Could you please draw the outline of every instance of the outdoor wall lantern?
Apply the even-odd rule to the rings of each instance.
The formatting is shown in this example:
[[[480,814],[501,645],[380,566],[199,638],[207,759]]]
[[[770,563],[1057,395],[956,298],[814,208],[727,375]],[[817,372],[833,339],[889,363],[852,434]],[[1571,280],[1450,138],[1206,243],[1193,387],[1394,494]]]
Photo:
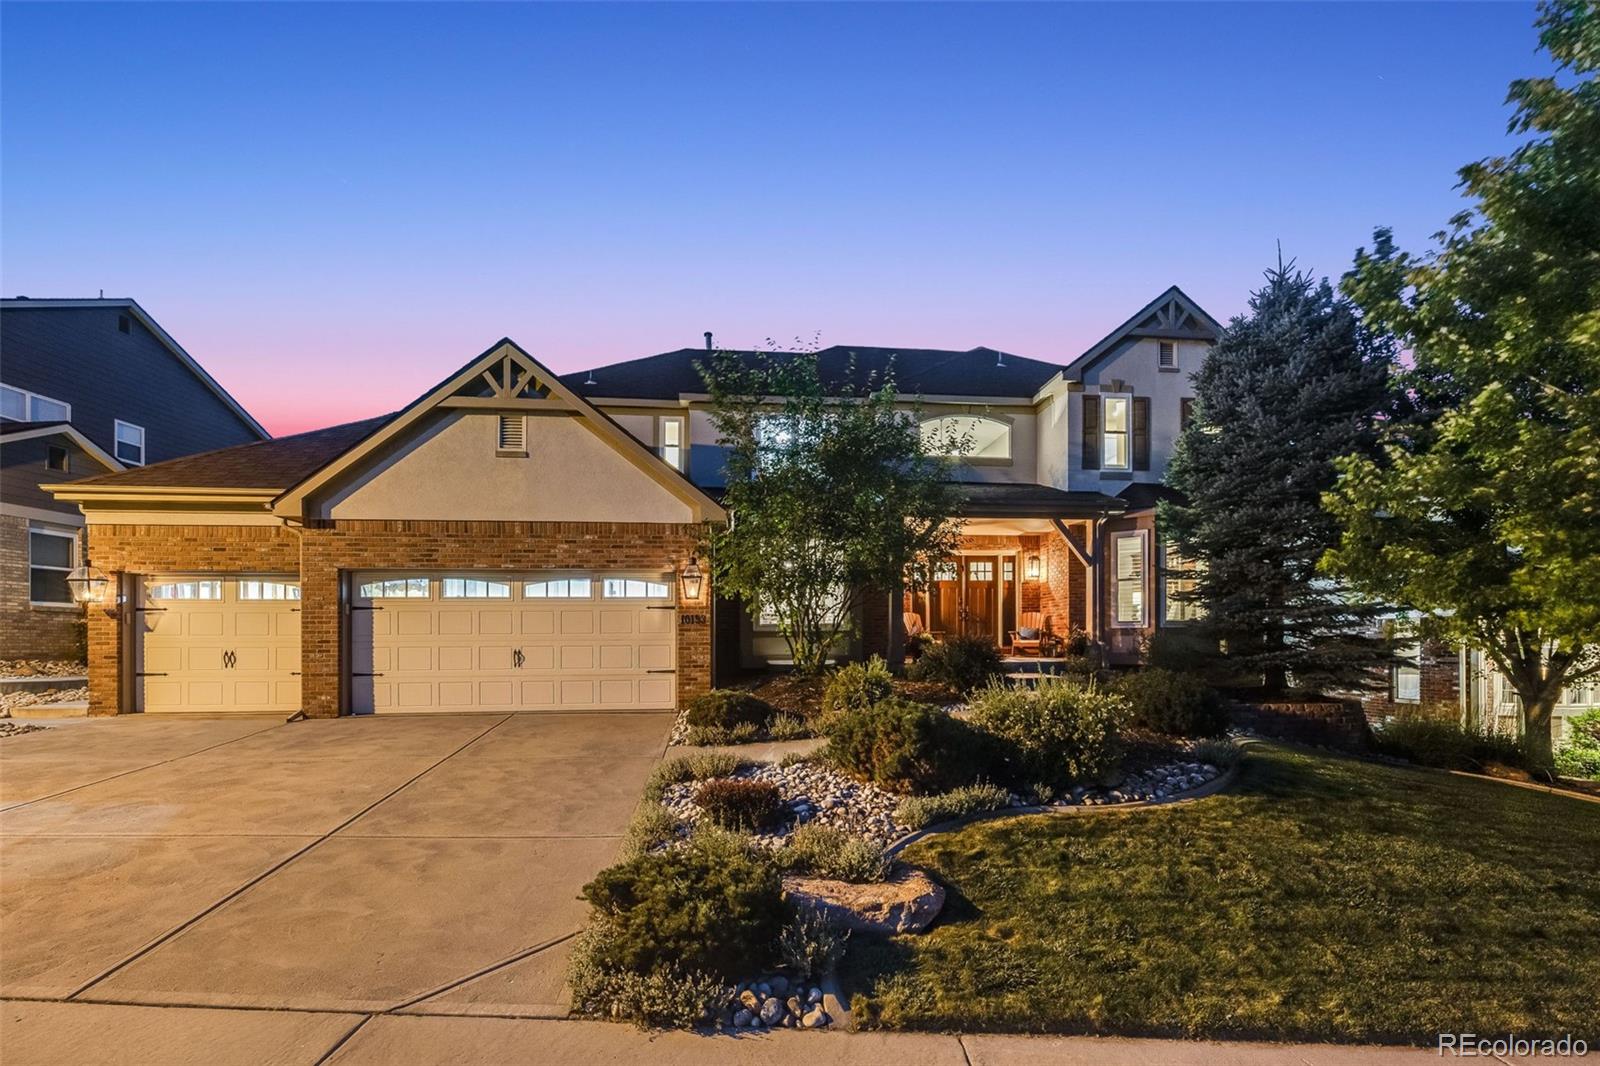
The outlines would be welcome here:
[[[696,557],[692,555],[687,565],[680,575],[680,579],[683,597],[686,602],[699,603],[703,586],[704,577]]]
[[[1041,561],[1038,555],[1028,556],[1026,563],[1026,578],[1031,581],[1036,581],[1040,580],[1041,574]]]
[[[92,566],[84,565],[71,570],[66,578],[74,602],[87,607],[96,604],[107,604],[108,614],[116,615],[116,605],[108,603],[109,579],[103,572]]]

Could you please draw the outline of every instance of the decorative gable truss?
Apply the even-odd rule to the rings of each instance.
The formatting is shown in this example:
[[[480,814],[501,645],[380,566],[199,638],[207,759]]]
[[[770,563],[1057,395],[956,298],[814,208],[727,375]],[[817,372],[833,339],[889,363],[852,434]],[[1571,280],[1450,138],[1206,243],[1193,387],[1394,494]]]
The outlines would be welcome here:
[[[1073,361],[1063,373],[1068,382],[1083,381],[1083,373],[1105,358],[1141,338],[1216,342],[1223,327],[1177,286],[1172,286],[1145,306]]]

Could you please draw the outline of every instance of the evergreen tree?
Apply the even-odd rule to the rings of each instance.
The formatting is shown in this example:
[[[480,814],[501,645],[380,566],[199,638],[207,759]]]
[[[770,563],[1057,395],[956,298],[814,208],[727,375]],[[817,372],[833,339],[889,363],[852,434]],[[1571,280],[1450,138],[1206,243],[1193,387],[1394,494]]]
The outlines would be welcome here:
[[[1292,674],[1295,684],[1319,687],[1363,684],[1387,653],[1371,632],[1379,608],[1356,599],[1316,571],[1320,558],[1339,541],[1340,526],[1320,502],[1336,482],[1335,458],[1374,451],[1377,416],[1388,405],[1390,348],[1367,332],[1347,302],[1337,297],[1326,279],[1319,281],[1280,262],[1250,299],[1249,313],[1233,319],[1195,377],[1195,413],[1179,440],[1166,479],[1186,500],[1162,505],[1162,528],[1196,564],[1194,599],[1205,608],[1200,634],[1221,644],[1230,676],[1258,677],[1269,690],[1282,690]]]

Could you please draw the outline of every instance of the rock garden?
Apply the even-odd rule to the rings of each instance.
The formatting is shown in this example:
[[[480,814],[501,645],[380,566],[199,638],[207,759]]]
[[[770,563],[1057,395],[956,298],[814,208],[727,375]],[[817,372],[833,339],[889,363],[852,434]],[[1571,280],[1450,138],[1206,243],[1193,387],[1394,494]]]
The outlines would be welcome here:
[[[745,761],[723,749],[694,752],[664,761],[654,772],[627,836],[624,860],[584,888],[593,913],[574,953],[569,980],[576,1012],[655,1026],[751,1030],[829,1027],[837,1022],[824,985],[852,941],[923,932],[936,922],[946,897],[943,885],[893,856],[919,830],[948,829],[973,816],[1016,808],[1105,807],[1169,799],[1213,781],[1237,760],[1239,748],[1224,738],[1227,714],[1213,693],[1181,675],[1149,670],[1114,683],[1094,675],[1043,679],[1034,687],[1012,687],[979,655],[958,648],[959,675],[935,660],[909,683],[964,697],[935,703],[913,700],[881,660],[844,666],[811,685],[819,698],[796,713],[777,710],[750,690],[718,690],[691,702],[685,717],[691,730],[769,730],[775,718],[789,713],[807,732],[825,739],[817,751],[772,762]]]

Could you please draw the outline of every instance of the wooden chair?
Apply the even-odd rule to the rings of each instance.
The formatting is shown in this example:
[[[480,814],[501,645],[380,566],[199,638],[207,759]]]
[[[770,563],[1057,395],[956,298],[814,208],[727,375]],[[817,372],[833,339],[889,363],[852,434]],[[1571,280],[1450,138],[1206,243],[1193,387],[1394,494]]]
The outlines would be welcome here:
[[[921,617],[917,612],[903,612],[903,623],[906,641],[911,642],[923,635],[926,631]]]
[[[1037,611],[1025,611],[1020,614],[1018,628],[1009,632],[1010,644],[1014,653],[1023,654],[1041,655],[1045,643],[1053,639],[1049,633],[1049,619]],[[1021,635],[1023,631],[1030,631],[1032,635],[1027,637]]]

